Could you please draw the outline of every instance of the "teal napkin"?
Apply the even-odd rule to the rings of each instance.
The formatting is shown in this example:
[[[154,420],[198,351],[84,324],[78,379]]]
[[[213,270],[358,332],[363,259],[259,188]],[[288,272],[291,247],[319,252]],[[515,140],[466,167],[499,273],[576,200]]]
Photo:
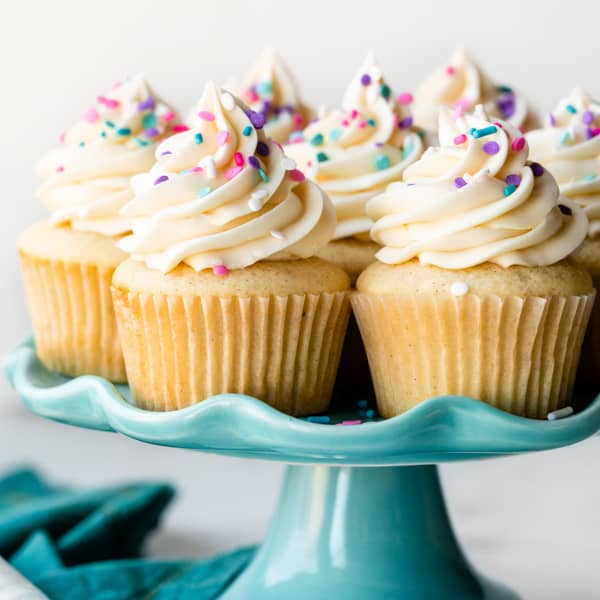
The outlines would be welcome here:
[[[254,553],[254,548],[241,549],[207,561],[161,561],[140,559],[140,549],[147,535],[158,525],[162,512],[173,497],[174,491],[169,485],[154,483],[139,483],[114,486],[92,491],[80,491],[49,485],[32,470],[21,470],[0,478],[0,554],[51,599],[70,600],[88,598],[103,600],[155,599],[160,600],[205,600],[217,598],[244,568]]]

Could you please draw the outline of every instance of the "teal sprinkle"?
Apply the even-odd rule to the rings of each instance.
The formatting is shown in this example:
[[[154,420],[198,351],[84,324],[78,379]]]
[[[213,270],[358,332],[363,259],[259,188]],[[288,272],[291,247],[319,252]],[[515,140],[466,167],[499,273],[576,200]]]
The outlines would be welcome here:
[[[195,143],[198,144],[202,144],[203,142],[203,137],[202,133],[198,132],[199,133],[196,133],[194,137],[195,139]]]
[[[131,135],[131,129],[127,127],[123,127],[116,130],[116,134],[119,135],[123,136],[127,136]]]
[[[416,132],[419,137],[423,140],[425,137],[425,131],[422,129],[418,129]]]
[[[198,195],[200,198],[204,197],[209,194],[212,190],[210,186],[207,186],[202,188],[198,191]]]
[[[469,129],[469,133],[473,138],[474,136],[474,135],[477,130],[478,129],[474,128],[475,127]]]
[[[583,180],[587,181],[591,181],[597,178],[597,175],[593,174],[589,174],[582,177]]]
[[[504,187],[503,192],[504,196],[507,197],[511,195],[516,189],[516,186],[511,184]]]
[[[258,172],[264,183],[266,183],[268,182],[268,178],[265,172],[261,167],[260,169],[259,167]]]
[[[248,125],[243,129],[242,134],[247,137],[248,135],[249,137],[252,132],[252,127]]]
[[[156,117],[154,113],[148,113],[143,116],[142,121],[143,129],[149,129],[155,127],[156,123]]]
[[[388,85],[384,83],[385,84],[381,84],[380,89],[380,93],[383,98],[388,99],[389,99],[391,93],[391,89]]]
[[[497,87],[497,91],[504,94],[512,94],[513,92],[512,88],[502,85]]]
[[[108,134],[104,131],[101,131],[100,134],[101,137],[106,137],[107,135]]]
[[[330,417],[326,415],[313,415],[315,416],[310,416],[306,417],[306,421],[310,423],[326,424],[330,423]]]
[[[317,162],[322,163],[320,162],[325,162],[329,160],[329,158],[327,154],[323,152],[320,152],[316,154],[316,158]]]
[[[83,141],[79,143],[80,148],[81,147],[84,147],[85,146],[85,142]]]
[[[403,148],[402,153],[402,158],[405,159],[409,157],[412,153],[414,148],[412,144],[409,143]]]
[[[324,136],[320,133],[318,133],[312,137],[310,141],[310,144],[314,146],[318,146],[322,145],[324,140]]]
[[[383,170],[389,168],[390,164],[390,160],[388,156],[384,154],[380,154],[375,157],[374,164],[377,170]]]
[[[560,145],[564,145],[568,142],[570,138],[570,134],[569,131],[565,131],[562,135],[559,141]]]
[[[497,132],[497,127],[493,125],[487,127],[479,129],[471,129],[470,132],[473,138],[477,139],[489,135],[493,134]]]
[[[185,169],[184,169],[177,174],[182,175],[184,175],[189,173],[191,169],[187,168]]]
[[[144,140],[137,137],[133,138],[133,140],[140,146],[144,147],[150,145],[152,142],[148,140]]]
[[[105,120],[104,122],[106,126],[110,128],[114,128],[115,126],[115,124],[111,121],[109,120]]]
[[[368,411],[367,409],[365,416],[368,418],[374,418],[375,416],[375,410],[371,409],[369,409]]]
[[[567,111],[568,112],[572,114],[576,114],[577,113],[577,109],[572,105],[571,104],[567,104],[565,108]]]
[[[376,122],[375,119],[371,118],[370,118],[366,121],[369,126],[375,126]]]
[[[343,134],[342,130],[338,128],[332,130],[329,134],[330,140],[334,142],[339,140]]]
[[[255,89],[256,87],[256,91],[259,96],[266,96],[271,94],[272,92],[272,84],[269,82],[261,82],[256,84]]]

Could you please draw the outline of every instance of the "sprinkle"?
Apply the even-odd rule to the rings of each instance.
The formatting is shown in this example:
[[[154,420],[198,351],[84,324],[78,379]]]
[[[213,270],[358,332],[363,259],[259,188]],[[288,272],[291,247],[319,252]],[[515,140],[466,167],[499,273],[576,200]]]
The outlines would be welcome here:
[[[499,128],[503,128],[502,122],[501,124],[499,121],[495,121],[494,124],[495,125]],[[522,130],[521,132],[523,133]]]
[[[317,133],[311,138],[310,143],[310,144],[314,146],[318,146],[323,144],[324,138],[322,134],[321,133]]]
[[[168,176],[164,175],[160,175],[154,182],[154,185],[157,185],[168,180],[169,179]]]
[[[95,122],[99,117],[99,115],[96,109],[92,107],[87,110],[84,114],[84,119],[88,122]]]
[[[505,94],[513,94],[513,92],[512,88],[509,87],[504,85],[501,85],[496,88],[498,92]]]
[[[594,114],[590,111],[585,111],[582,116],[582,120],[584,124],[589,125],[591,125],[594,121]]]
[[[600,127],[596,128],[593,128],[591,131],[591,136],[594,137],[599,135],[600,133]]]
[[[412,153],[414,149],[413,145],[409,143],[403,148],[402,153],[402,158],[405,159],[409,157]]]
[[[232,95],[231,94],[226,92],[221,95],[221,101],[224,108],[229,111],[233,110],[235,106],[235,101]]]
[[[175,133],[178,133],[186,131],[190,128],[184,124],[177,124],[172,127],[172,131]]]
[[[405,92],[401,92],[397,97],[397,102],[402,105],[408,105],[412,103],[413,101],[413,97],[411,93]]]
[[[361,76],[360,81],[361,85],[367,87],[365,86],[369,86],[371,82],[371,76],[367,73],[366,73]]]
[[[570,137],[570,133],[569,131],[565,131],[562,135],[559,141],[559,142],[560,145],[564,145],[569,141]]]
[[[412,116],[408,116],[401,120],[400,121],[398,125],[400,129],[406,129],[411,127],[413,123],[413,119]]]
[[[114,122],[113,122],[109,120],[105,120],[104,122],[106,126],[110,128],[114,128],[115,126]]]
[[[517,174],[510,174],[506,176],[505,181],[507,184],[516,186],[520,185],[521,181],[521,176]]]
[[[264,205],[268,196],[267,190],[260,189],[253,192],[248,202],[248,205],[251,210],[255,212],[259,211]]]
[[[198,191],[198,195],[200,198],[204,197],[209,194],[212,190],[213,189],[209,186],[207,186],[202,188]]]
[[[252,127],[248,125],[249,126],[244,127],[243,131],[242,132],[243,136],[248,137],[252,132]]]
[[[348,127],[350,123],[349,122],[347,119],[343,119],[341,122],[342,126],[344,127]]]
[[[162,157],[165,156],[173,154],[172,153],[172,151],[168,150],[166,150],[160,153],[161,158]]]
[[[234,161],[237,166],[243,166],[244,164],[244,159],[243,155],[239,152],[235,152],[234,155]]]
[[[456,177],[454,181],[455,186],[460,189],[461,188],[467,185],[467,183],[464,178],[460,177]]]
[[[467,135],[465,134],[460,134],[454,138],[454,144],[457,145],[463,144],[463,143],[467,141]]]
[[[256,84],[255,88],[257,93],[261,96],[270,95],[272,92],[272,86],[271,82],[266,81],[264,82],[260,82]]]
[[[350,113],[350,118],[353,120],[357,118],[359,114],[358,110],[356,109],[352,109]]]
[[[390,88],[387,84],[383,83],[382,83],[380,87],[380,93],[383,98],[388,99],[389,99],[391,93],[391,89]]]
[[[304,175],[301,171],[297,169],[294,169],[289,171],[289,175],[292,180],[297,182],[301,182],[305,180],[305,176]]]
[[[566,407],[553,411],[547,414],[547,419],[551,421],[567,417],[573,414],[574,410],[572,406],[566,406]]]
[[[225,174],[226,179],[230,180],[234,178],[236,176],[243,170],[243,166],[238,166],[236,165],[226,170],[224,176]]]
[[[545,170],[543,166],[537,162],[533,162],[529,165],[535,177],[538,177],[544,174]]]
[[[511,149],[516,152],[523,150],[526,141],[525,138],[520,136],[521,137],[517,137],[512,141],[511,145]]]
[[[144,136],[147,137],[152,138],[158,136],[160,132],[159,131],[156,127],[151,127],[153,128],[149,128],[144,131]],[[142,141],[144,140],[139,140]]]
[[[367,125],[367,124],[366,120],[361,120],[360,122],[359,120],[358,126],[359,128],[364,129]]]
[[[298,126],[302,126],[304,121],[304,118],[302,114],[298,113],[296,113],[293,118],[293,120],[294,124]]]
[[[190,171],[195,173],[204,171],[203,170],[203,168],[199,166],[195,166],[190,169]]]
[[[223,130],[217,132],[215,140],[217,145],[219,146],[223,146],[224,145],[228,142],[230,135],[228,131]]]
[[[149,110],[153,108],[155,104],[154,99],[151,95],[149,97],[142,101],[143,102],[138,103],[137,108],[138,112],[142,112],[146,110]]]
[[[59,166],[56,168],[56,172],[61,173],[64,171],[64,166]]]
[[[162,119],[166,122],[170,122],[171,121],[175,118],[175,114],[174,111],[168,111],[162,115]]]
[[[496,133],[498,129],[495,125],[491,125],[485,128],[477,129],[473,128],[469,131],[473,137],[477,139],[489,135]]]
[[[247,115],[250,120],[252,124],[256,129],[260,129],[264,126],[266,119],[265,115],[252,110],[248,110]]]
[[[64,145],[66,137],[66,132],[62,132],[59,137],[59,142]]]
[[[446,67],[446,74],[450,76],[454,75],[455,71],[455,69],[454,67],[449,65],[449,66]]]
[[[199,132],[194,135],[195,143],[198,144],[202,144],[204,140],[203,141],[203,136],[201,132]]]
[[[460,281],[456,281],[451,284],[450,291],[453,296],[463,296],[467,294],[469,290],[469,285],[464,282]]]
[[[277,230],[272,230],[270,233],[270,235],[276,239],[280,240],[284,240],[285,238],[284,234],[281,232]]]
[[[316,159],[318,163],[324,162],[329,160],[329,158],[327,154],[323,152],[320,152],[316,154]]]
[[[142,125],[144,129],[148,129],[154,127],[156,124],[156,117],[153,113],[149,113],[145,115],[144,115],[142,119]]]
[[[360,400],[356,403],[359,408],[366,408],[367,404],[368,406],[368,401],[363,399],[364,400]]]
[[[256,153],[260,155],[261,156],[268,156],[270,151],[268,146],[265,142],[259,141],[257,144],[256,149]]]
[[[572,105],[571,104],[567,104],[565,107],[566,110],[571,114],[575,114],[577,113],[577,109]]]
[[[105,138],[107,136],[107,132],[105,131],[101,131],[100,134],[101,137]]]
[[[209,111],[201,111],[198,113],[198,117],[203,120],[208,121],[210,122],[215,120],[215,114]]]
[[[265,172],[261,167],[260,169],[259,167],[258,172],[262,180],[266,183],[268,182],[268,178]]]
[[[118,100],[112,99],[102,96],[98,96],[97,98],[97,102],[105,106],[109,109],[116,109],[119,105],[120,104]]]
[[[453,115],[455,119],[462,117],[469,104],[468,100],[467,100],[463,98],[458,99],[455,104],[455,109]]]
[[[380,154],[375,157],[374,161],[374,165],[377,170],[383,170],[389,168],[390,164],[390,160],[388,156],[385,154]]]
[[[549,122],[551,127],[554,127],[556,124],[556,119],[555,117],[551,112],[548,116]]]
[[[596,179],[597,177],[598,176],[594,174],[590,174],[582,177],[582,180],[587,181],[591,181]]]
[[[366,122],[368,125],[372,127],[375,126],[376,122],[375,119],[371,118],[368,118]]]
[[[221,264],[222,265],[217,265],[213,266],[213,273],[217,276],[221,277],[226,276],[230,273],[226,266]]]
[[[216,176],[216,165],[213,156],[208,156],[202,160],[199,166],[203,167],[205,169],[208,179],[214,179]]]
[[[259,169],[260,167],[260,163],[258,159],[254,156],[248,156],[247,160],[249,165],[253,168],[255,169]]]
[[[127,127],[117,128],[116,133],[117,135],[126,136],[132,135],[131,134],[131,129]]]
[[[338,128],[334,128],[329,134],[329,137],[331,141],[335,142],[339,140],[343,134],[342,130]]]
[[[494,141],[490,141],[490,142],[485,143],[482,148],[485,153],[491,155],[497,154],[499,152],[500,148],[498,143]]]
[[[339,425],[345,426],[358,425],[362,423],[362,421],[358,419],[354,419],[352,420],[344,420],[339,423]]]
[[[507,197],[511,195],[516,189],[516,186],[511,184],[504,187],[503,192],[504,196]]]
[[[571,208],[565,205],[561,204],[559,204],[558,207],[563,215],[570,215],[573,213],[572,212]]]
[[[318,415],[314,416],[307,416],[306,421],[311,423],[326,424],[330,423],[330,417],[326,415]]]

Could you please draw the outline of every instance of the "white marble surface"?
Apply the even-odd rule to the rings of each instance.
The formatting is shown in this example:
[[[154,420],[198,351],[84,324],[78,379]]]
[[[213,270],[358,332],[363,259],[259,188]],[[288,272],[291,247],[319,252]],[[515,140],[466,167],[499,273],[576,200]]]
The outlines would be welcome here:
[[[522,594],[524,600],[597,600],[600,596],[600,470],[600,438],[596,438],[562,450],[520,457],[451,465],[443,468],[444,487],[456,531],[471,559],[481,571],[508,584]],[[3,400],[11,409],[0,418],[0,472],[21,465],[33,465],[54,481],[89,486],[134,479],[167,480],[177,485],[179,495],[167,513],[161,529],[148,543],[148,553],[153,556],[206,556],[238,546],[258,542],[264,533],[275,501],[283,467],[275,463],[227,458],[181,450],[146,445],[112,434],[82,430],[44,421],[19,409],[14,395]]]

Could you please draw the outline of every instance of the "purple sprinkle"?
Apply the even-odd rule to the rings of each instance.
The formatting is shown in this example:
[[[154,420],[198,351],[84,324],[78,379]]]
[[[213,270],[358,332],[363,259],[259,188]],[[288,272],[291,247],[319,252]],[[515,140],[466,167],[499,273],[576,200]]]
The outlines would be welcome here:
[[[252,110],[247,111],[247,115],[251,122],[253,126],[257,129],[261,129],[264,125],[266,120],[265,115]]]
[[[257,144],[256,149],[256,153],[260,155],[261,156],[268,156],[269,154],[269,148],[267,144],[261,141],[260,140]]]
[[[533,162],[529,165],[532,171],[534,176],[537,177],[542,176],[545,171],[544,167],[538,163],[537,162]]]
[[[167,150],[162,152],[161,151],[160,156],[172,155],[172,151]]]
[[[296,111],[295,107],[293,105],[287,104],[289,105],[283,105],[280,109],[280,110],[288,113],[291,114],[295,113]]]
[[[582,116],[582,120],[584,124],[589,125],[591,125],[594,121],[594,114],[590,111],[585,111]]]
[[[411,127],[413,123],[413,119],[412,116],[408,116],[400,121],[399,124],[399,128],[402,129],[406,129]]]
[[[561,204],[558,205],[558,206],[562,214],[566,215],[570,215],[572,214],[572,210],[568,206]]]
[[[380,148],[384,146],[384,143],[382,142],[375,142],[375,147]]]
[[[590,139],[594,137],[594,131],[590,126],[586,127],[586,135],[587,139]]]
[[[460,189],[461,188],[467,185],[467,182],[461,177],[456,177],[454,181],[455,186]]]
[[[517,186],[521,183],[521,176],[517,174],[510,174],[506,176],[505,181],[507,184]]]
[[[159,135],[159,131],[156,127],[152,127],[145,130],[144,133],[145,137],[153,138]]]
[[[255,169],[259,169],[260,167],[260,163],[256,157],[254,156],[248,156],[247,160],[249,165]]]
[[[371,82],[371,76],[367,73],[366,73],[362,75],[360,81],[363,86],[369,86]]]
[[[555,116],[551,113],[549,115],[549,122],[552,127],[554,127],[556,124],[556,120]]]
[[[164,175],[160,175],[154,182],[154,185],[156,185],[168,180],[169,179],[168,176]]]
[[[507,96],[502,98],[497,101],[497,106],[501,113],[503,117],[508,118],[514,115],[515,111],[515,106],[514,97],[510,96]]]
[[[151,109],[155,106],[154,97],[150,96],[144,100],[137,105],[137,110],[140,112]]]
[[[490,141],[490,142],[485,143],[482,148],[485,153],[491,155],[493,155],[499,152],[500,148],[498,143],[494,141]]]

